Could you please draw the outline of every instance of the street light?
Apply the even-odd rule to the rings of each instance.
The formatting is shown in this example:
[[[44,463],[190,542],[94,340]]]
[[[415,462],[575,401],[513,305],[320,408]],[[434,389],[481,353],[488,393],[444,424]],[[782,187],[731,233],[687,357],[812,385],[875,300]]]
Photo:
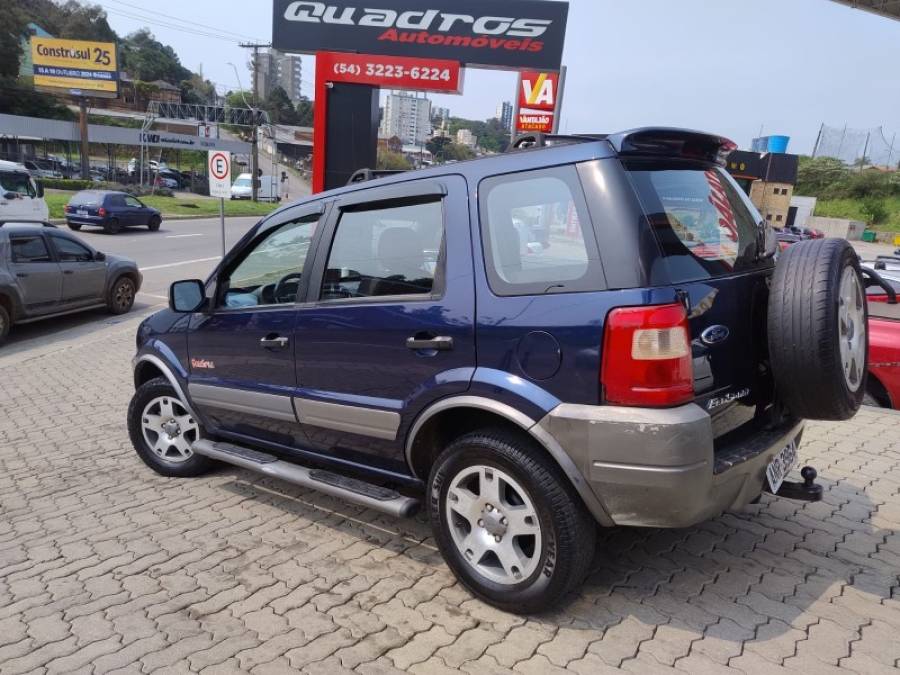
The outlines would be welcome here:
[[[257,109],[248,103],[241,83],[239,73],[235,64],[228,62],[227,64],[233,68],[241,96],[245,106],[251,110],[252,117],[251,160],[251,198],[253,202],[258,202],[258,149],[257,126]]]

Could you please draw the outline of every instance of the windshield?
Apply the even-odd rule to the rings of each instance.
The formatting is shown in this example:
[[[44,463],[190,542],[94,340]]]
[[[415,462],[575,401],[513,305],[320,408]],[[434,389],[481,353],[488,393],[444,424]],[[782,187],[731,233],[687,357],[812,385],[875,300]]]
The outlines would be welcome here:
[[[759,227],[762,219],[729,174],[719,167],[710,168],[680,163],[659,163],[649,164],[635,162],[626,166],[647,218],[657,239],[671,281],[687,281],[725,275],[772,263],[758,261]]]
[[[0,172],[0,188],[4,193],[11,192],[24,196],[35,197],[36,191],[28,174],[21,172]]]
[[[251,187],[251,182],[249,178],[239,178],[235,181],[234,186],[241,187]]]

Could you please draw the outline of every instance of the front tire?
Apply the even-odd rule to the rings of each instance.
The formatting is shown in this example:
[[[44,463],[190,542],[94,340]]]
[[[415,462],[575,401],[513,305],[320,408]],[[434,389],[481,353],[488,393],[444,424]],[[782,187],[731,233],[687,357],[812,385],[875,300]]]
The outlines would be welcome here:
[[[527,437],[501,430],[488,430],[470,433],[456,440],[438,457],[431,471],[428,495],[430,520],[439,549],[454,574],[474,595],[505,611],[527,614],[544,610],[559,602],[585,578],[593,558],[596,536],[596,525],[568,480],[550,458]]]
[[[148,223],[148,229],[154,232],[160,230],[161,220],[158,216],[154,216]]]
[[[136,289],[134,281],[129,276],[121,276],[115,282],[110,290],[109,296],[107,302],[108,311],[113,314],[118,315],[124,314],[130,311],[134,304],[136,293]]]
[[[204,434],[198,422],[179,398],[175,390],[165,378],[160,377],[149,381],[139,387],[132,398],[128,410],[128,431],[134,449],[145,464],[160,475],[172,477],[191,477],[204,474],[212,468],[213,462],[207,457],[193,454],[189,446]]]

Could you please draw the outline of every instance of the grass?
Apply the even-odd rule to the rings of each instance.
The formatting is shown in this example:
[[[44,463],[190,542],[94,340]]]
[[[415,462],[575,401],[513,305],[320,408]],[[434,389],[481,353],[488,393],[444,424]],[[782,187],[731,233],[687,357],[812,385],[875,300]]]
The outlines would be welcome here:
[[[865,214],[863,201],[858,199],[842,199],[820,200],[817,205],[815,215],[828,217],[845,218],[867,222],[871,230],[900,233],[900,197],[887,197],[881,200],[888,214],[884,222],[873,224],[869,223],[869,215]]]
[[[201,196],[179,197],[143,196],[139,198],[146,205],[160,210],[163,217],[192,215],[212,217],[219,215],[219,200]],[[278,203],[225,200],[225,216],[253,216],[266,215],[279,206]],[[44,195],[50,211],[50,218],[64,218],[63,208],[74,193],[61,191],[48,192]]]

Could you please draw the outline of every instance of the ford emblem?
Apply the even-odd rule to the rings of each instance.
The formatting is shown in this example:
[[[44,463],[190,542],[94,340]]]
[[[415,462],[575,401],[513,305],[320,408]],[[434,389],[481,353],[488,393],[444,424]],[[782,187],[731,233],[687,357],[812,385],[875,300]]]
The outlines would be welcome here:
[[[701,334],[701,341],[708,345],[715,345],[724,342],[729,337],[730,333],[729,329],[723,325],[714,325],[705,329]]]

